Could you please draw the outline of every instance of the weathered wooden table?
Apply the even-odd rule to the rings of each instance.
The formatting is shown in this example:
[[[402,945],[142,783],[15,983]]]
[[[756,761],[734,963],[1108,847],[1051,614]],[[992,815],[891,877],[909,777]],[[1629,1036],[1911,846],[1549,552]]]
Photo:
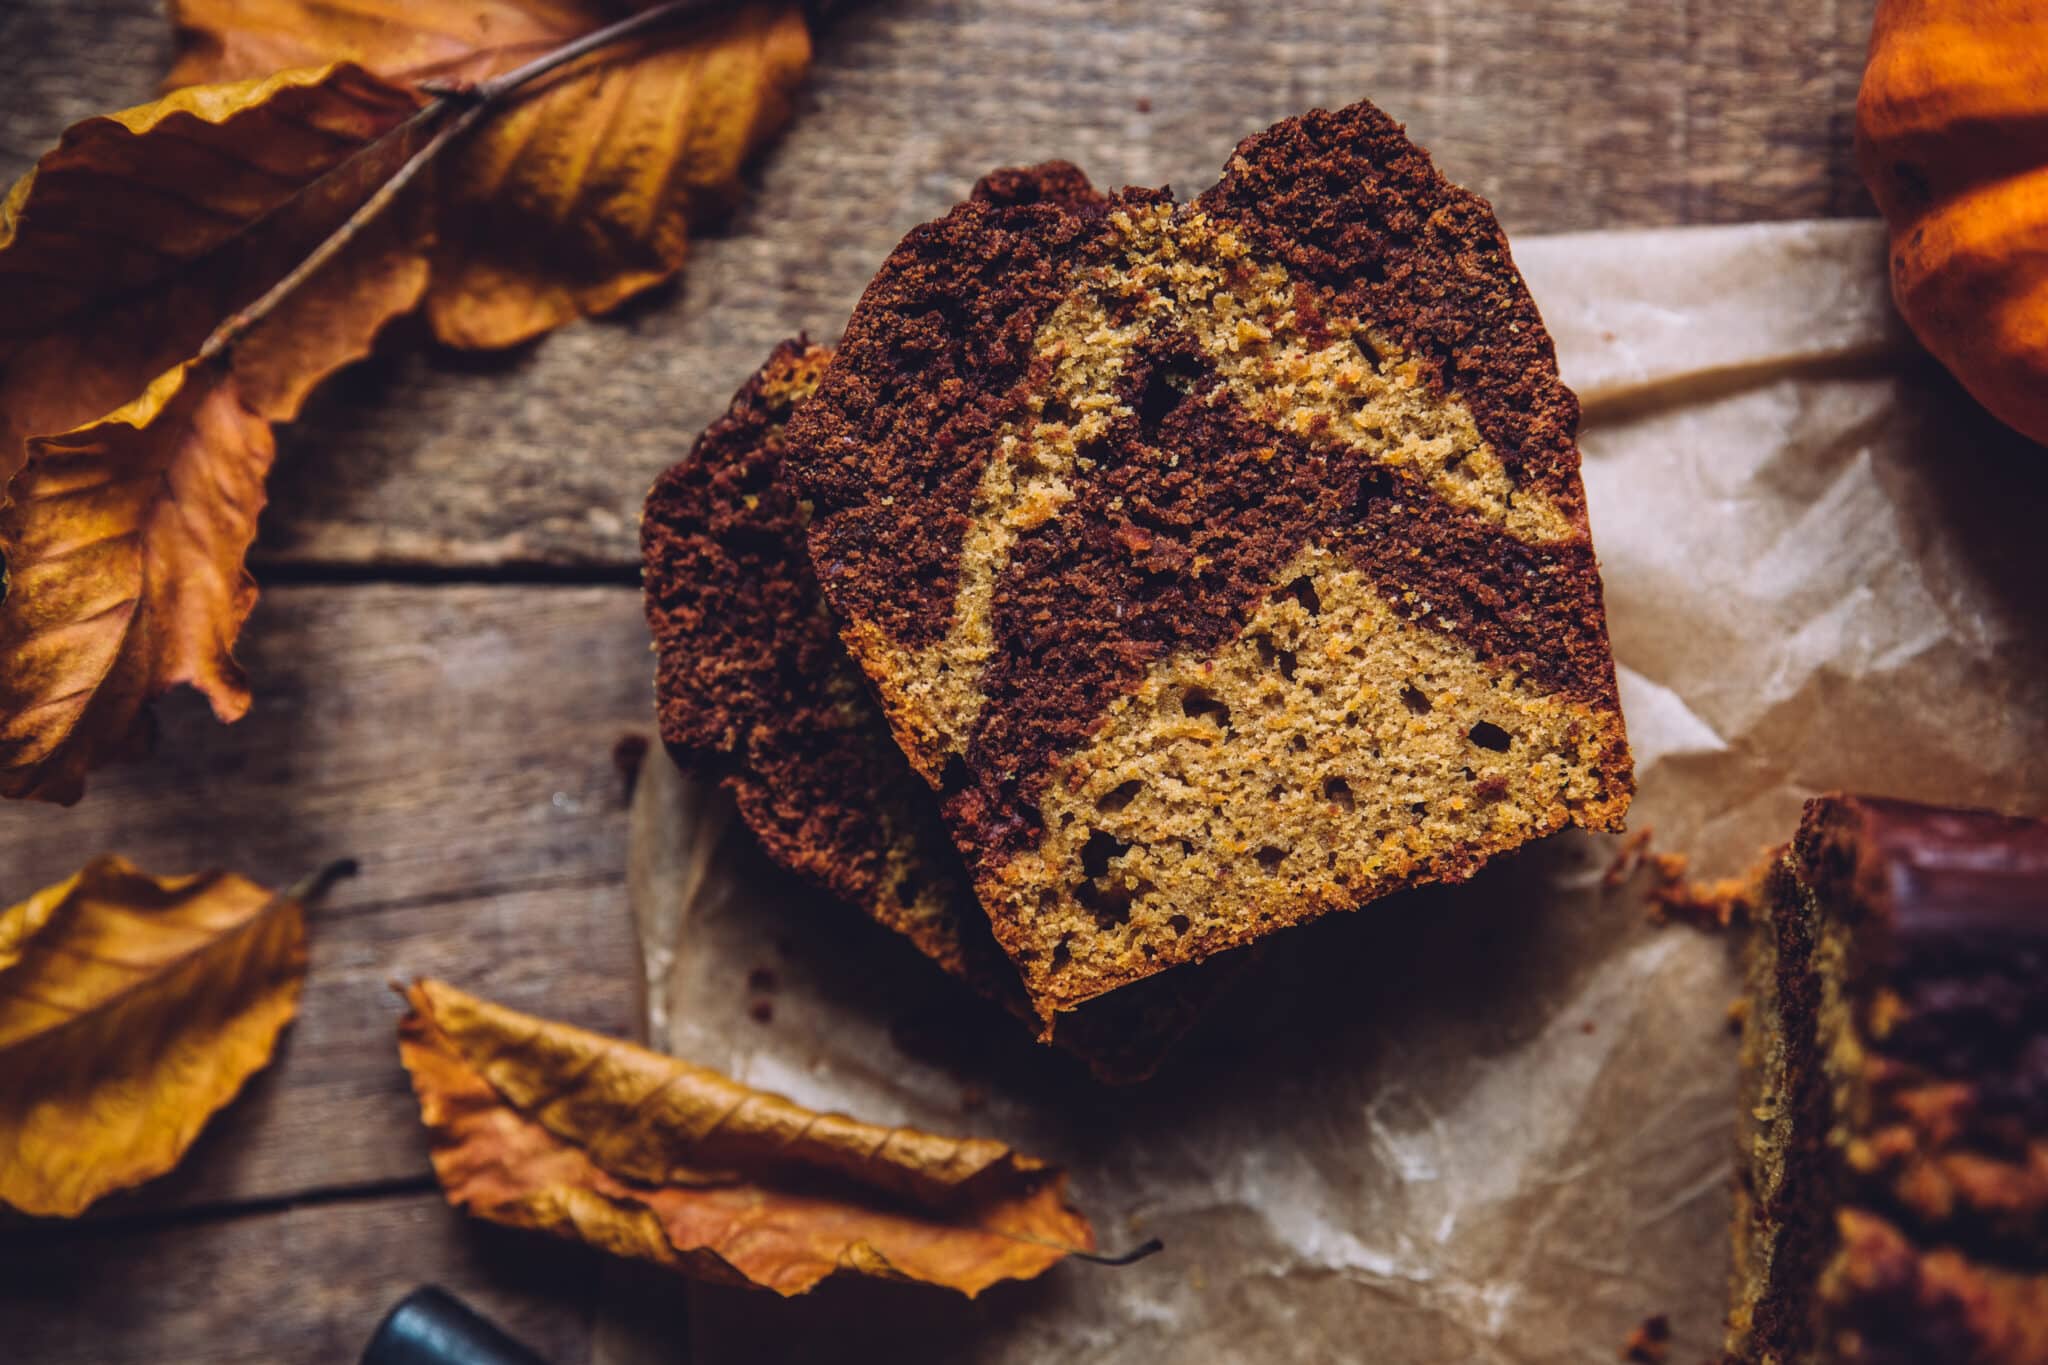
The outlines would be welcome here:
[[[864,0],[821,36],[817,71],[790,134],[761,163],[746,206],[698,247],[685,281],[623,311],[496,358],[452,357],[403,338],[325,389],[285,439],[255,562],[265,592],[240,647],[258,699],[244,722],[224,729],[187,695],[165,703],[155,757],[102,775],[76,808],[0,808],[0,901],[10,901],[109,850],[165,871],[223,864],[278,884],[343,853],[364,867],[313,915],[311,981],[278,1062],[216,1121],[180,1171],[76,1224],[0,1226],[0,1360],[49,1362],[352,1361],[382,1309],[417,1282],[444,1282],[566,1365],[593,1358],[604,1265],[579,1250],[467,1223],[441,1206],[395,1045],[393,978],[435,973],[509,1004],[626,1035],[638,1030],[638,969],[625,907],[625,786],[613,756],[620,738],[650,732],[649,662],[637,591],[636,520],[641,493],[775,341],[800,329],[832,336],[875,265],[907,227],[942,210],[991,166],[1063,155],[1105,182],[1203,187],[1239,137],[1293,111],[1370,96],[1404,120],[1449,174],[1489,196],[1511,233],[1868,213],[1851,161],[1849,126],[1873,0]],[[171,51],[156,0],[0,0],[0,176],[12,179],[72,120],[149,99]]]

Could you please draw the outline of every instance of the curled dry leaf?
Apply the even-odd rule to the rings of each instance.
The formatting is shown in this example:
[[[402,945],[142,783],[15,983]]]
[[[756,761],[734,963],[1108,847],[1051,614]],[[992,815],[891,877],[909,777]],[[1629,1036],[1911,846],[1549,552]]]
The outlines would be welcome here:
[[[134,746],[147,701],[181,682],[200,688],[222,720],[240,716],[249,697],[229,651],[256,595],[244,566],[274,448],[268,422],[290,418],[318,379],[367,352],[380,327],[416,304],[427,278],[425,248],[398,218],[360,235],[228,351],[203,364],[191,359],[215,327],[259,296],[343,221],[407,145],[405,136],[377,142],[415,113],[417,98],[349,66],[183,91],[148,106],[76,125],[0,206],[0,427],[0,550],[8,574],[0,614],[0,794],[69,801],[81,794],[86,769]]]
[[[226,367],[201,363],[168,371],[139,398],[102,421],[60,436],[35,438],[0,519],[9,572],[8,597],[0,606],[0,774],[26,794],[74,795],[85,771],[127,746],[145,700],[183,682],[201,690],[222,720],[238,719],[250,698],[230,648],[257,595],[242,560],[253,535],[275,446],[268,424],[245,404]]]
[[[0,1202],[36,1216],[74,1216],[106,1194],[171,1170],[206,1123],[270,1058],[278,1035],[293,1015],[306,965],[304,915],[298,902],[228,873],[152,878],[120,858],[106,857],[0,914]]]
[[[452,345],[492,349],[521,342],[583,314],[603,312],[675,273],[683,263],[691,222],[733,196],[742,166],[786,121],[812,51],[802,5],[790,0],[724,5],[699,21],[668,26],[591,54],[526,91],[446,159],[433,210],[439,230],[426,310],[437,337]],[[612,0],[356,0],[342,7],[321,0],[173,0],[172,11],[184,44],[169,85],[239,79],[290,67],[350,60],[398,84],[479,81],[507,71],[641,7]]]
[[[451,1203],[494,1221],[546,1231],[713,1280],[799,1295],[838,1270],[922,1282],[973,1295],[1003,1279],[1035,1277],[1071,1252],[1093,1251],[1092,1230],[1064,1201],[1064,1175],[993,1140],[948,1138],[817,1113],[707,1070],[621,1042],[495,1006],[435,981],[421,981],[407,993],[412,1009],[401,1025],[401,1050],[433,1139],[433,1164]]]

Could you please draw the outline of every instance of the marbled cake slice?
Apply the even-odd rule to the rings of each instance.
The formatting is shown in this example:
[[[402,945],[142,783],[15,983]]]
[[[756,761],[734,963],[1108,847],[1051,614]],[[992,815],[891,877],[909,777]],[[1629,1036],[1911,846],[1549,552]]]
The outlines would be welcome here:
[[[816,507],[808,537],[821,582],[910,762],[936,788],[993,928],[1046,1018],[1152,973],[1420,882],[1466,879],[1489,857],[1566,826],[1619,828],[1633,784],[1577,462],[1577,403],[1558,378],[1551,344],[1485,202],[1445,182],[1391,119],[1362,104],[1289,120],[1240,144],[1220,183],[1189,204],[1149,189],[1101,195],[1064,163],[991,175],[970,201],[907,236],[866,291],[823,386],[790,427],[791,481]]]

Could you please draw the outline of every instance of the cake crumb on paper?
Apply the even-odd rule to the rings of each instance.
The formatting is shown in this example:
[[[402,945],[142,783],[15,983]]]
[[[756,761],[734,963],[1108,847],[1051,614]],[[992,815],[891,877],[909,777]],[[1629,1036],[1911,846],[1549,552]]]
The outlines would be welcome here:
[[[1616,855],[1603,874],[1601,881],[1603,887],[1611,889],[1621,886],[1643,861],[1654,834],[1653,827],[1646,825],[1629,834],[1621,840]]]
[[[1661,1365],[1669,1356],[1671,1334],[1667,1315],[1657,1314],[1644,1319],[1632,1332],[1619,1355],[1620,1360],[1647,1365]]]

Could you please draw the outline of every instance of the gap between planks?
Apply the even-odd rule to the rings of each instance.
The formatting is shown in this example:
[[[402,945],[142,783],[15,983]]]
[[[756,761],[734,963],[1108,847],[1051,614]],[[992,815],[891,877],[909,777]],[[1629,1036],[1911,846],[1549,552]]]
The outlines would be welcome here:
[[[224,1200],[219,1202],[84,1217],[76,1219],[25,1219],[0,1227],[0,1247],[12,1241],[68,1242],[130,1236],[176,1228],[210,1224],[300,1209],[408,1198],[440,1191],[434,1175],[423,1173],[417,1176],[313,1188],[285,1195]]]

